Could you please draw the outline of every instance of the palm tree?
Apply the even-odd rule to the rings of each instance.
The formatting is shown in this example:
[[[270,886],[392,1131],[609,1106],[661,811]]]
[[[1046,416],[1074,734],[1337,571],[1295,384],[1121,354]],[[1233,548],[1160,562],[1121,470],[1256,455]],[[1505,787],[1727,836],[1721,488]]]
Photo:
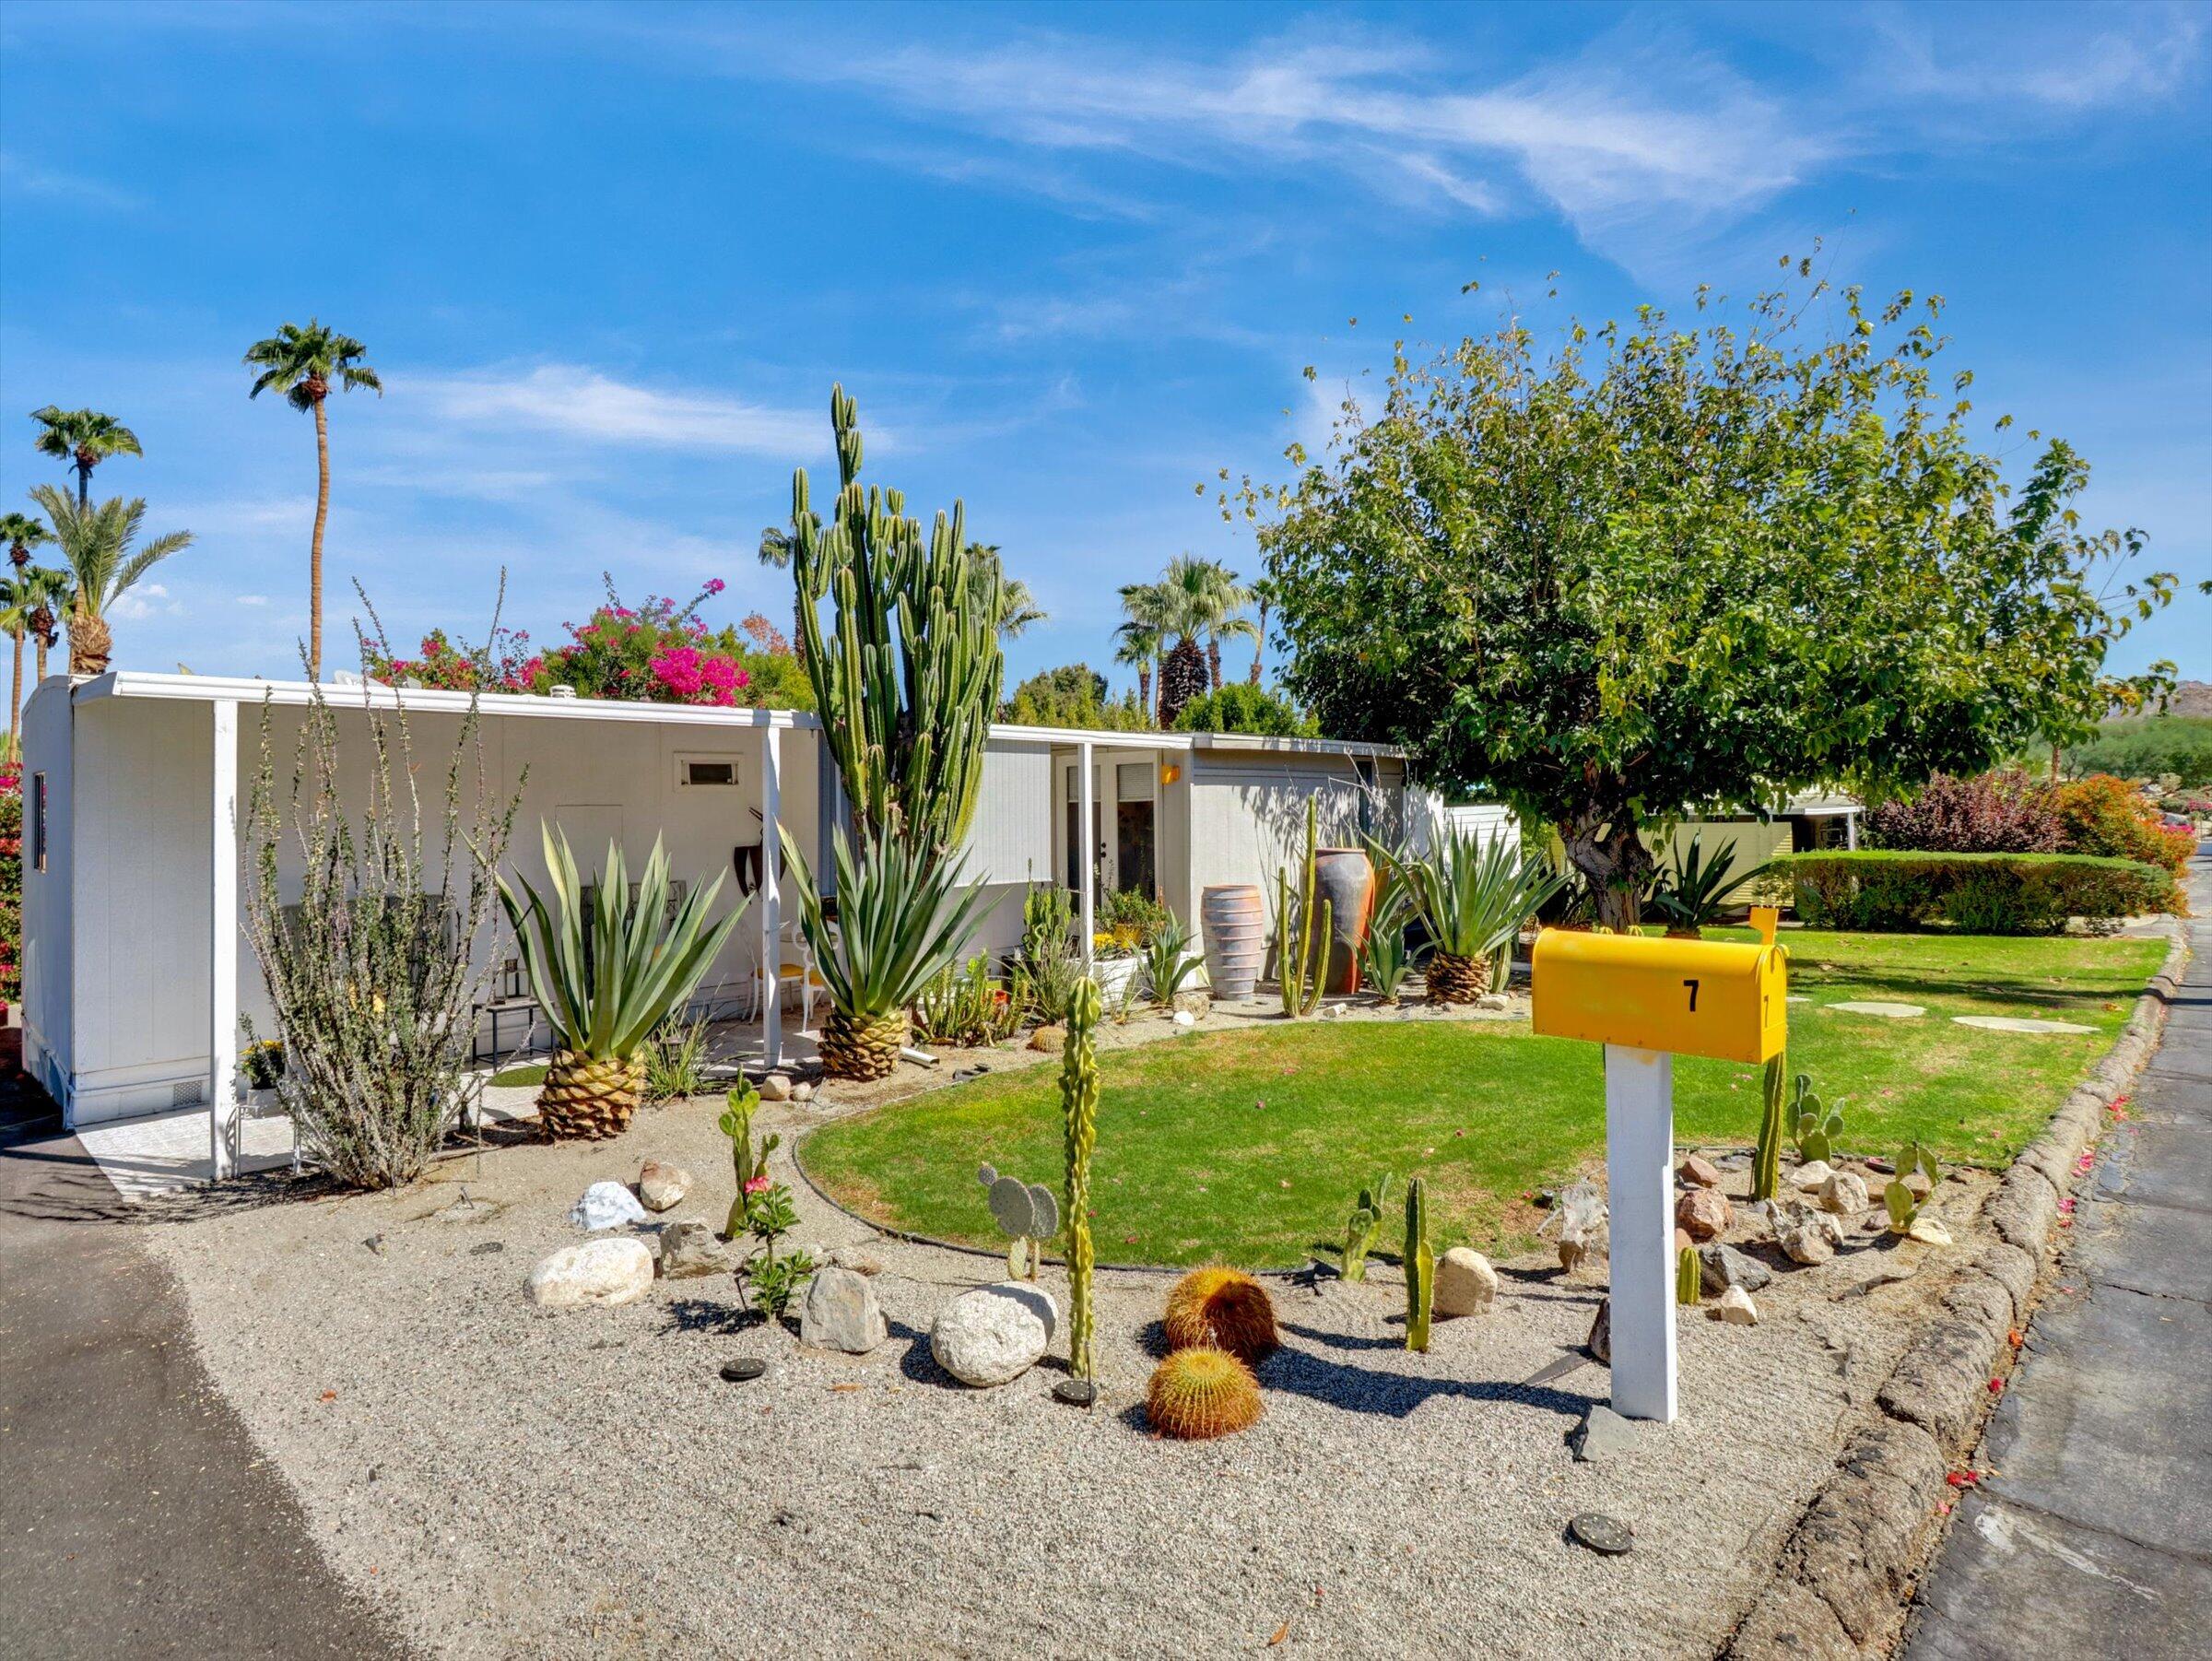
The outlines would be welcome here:
[[[1251,591],[1238,583],[1235,574],[1220,563],[1185,554],[1170,562],[1162,581],[1182,596],[1194,632],[1204,633],[1209,690],[1218,690],[1221,685],[1220,645],[1223,639],[1246,636],[1253,632],[1250,621],[1237,615],[1251,602]]]
[[[1237,616],[1250,597],[1230,571],[1218,562],[1184,554],[1171,561],[1157,583],[1125,585],[1121,592],[1124,611],[1132,620],[1159,630],[1164,641],[1172,641],[1160,664],[1159,724],[1170,728],[1186,702],[1220,686],[1219,651],[1221,640],[1252,635],[1254,630],[1250,619]]]
[[[763,528],[759,541],[759,555],[761,565],[781,571],[790,570],[793,557],[792,542],[786,529],[771,525]],[[803,658],[805,652],[805,632],[802,621],[805,601],[794,583],[794,627],[791,637],[794,652]]]
[[[1114,638],[1119,642],[1114,660],[1119,664],[1135,667],[1139,681],[1140,702],[1148,720],[1158,720],[1152,694],[1154,666],[1164,644],[1163,632],[1151,625],[1133,618],[1118,626]]]
[[[360,362],[367,349],[361,342],[324,327],[312,317],[305,329],[287,322],[276,336],[256,342],[244,356],[244,365],[263,370],[249,392],[252,398],[269,389],[283,393],[295,409],[312,414],[315,421],[318,462],[318,496],[311,547],[311,604],[309,664],[311,678],[319,681],[323,625],[323,546],[328,509],[330,476],[325,401],[334,383],[342,390],[362,387],[382,393],[377,373]]]
[[[95,465],[112,454],[144,455],[137,437],[110,416],[88,409],[66,411],[51,405],[33,412],[30,418],[45,427],[34,442],[38,451],[74,466],[77,475],[77,499],[80,508],[88,504],[88,480]]]
[[[1253,635],[1255,650],[1249,675],[1249,683],[1255,687],[1260,685],[1267,620],[1270,613],[1282,593],[1278,585],[1271,577],[1260,577],[1249,585],[1249,594],[1258,614]]]
[[[25,636],[29,627],[29,600],[32,584],[20,572],[0,578],[0,631],[5,631],[13,642],[13,665],[8,739],[10,753],[20,753],[18,748],[20,720]]]
[[[34,687],[45,678],[49,651],[59,642],[58,614],[69,607],[74,592],[68,572],[52,568],[31,567],[20,572],[15,580],[19,603],[24,608],[24,622],[36,648]]]
[[[112,655],[112,633],[104,616],[107,607],[136,583],[154,565],[193,542],[191,532],[170,533],[133,548],[142,526],[147,506],[142,499],[111,499],[91,509],[80,508],[52,486],[40,486],[31,494],[47,513],[66,566],[69,589],[65,612],[70,641],[69,671],[72,676],[104,674]]]
[[[998,545],[971,542],[966,551],[984,569],[998,575],[1001,583],[1000,634],[1003,639],[1016,638],[1032,625],[1048,619],[1048,614],[1038,605],[1025,581],[1005,577]]]
[[[18,573],[30,563],[30,549],[53,540],[52,534],[45,524],[35,517],[18,512],[11,512],[0,517],[0,541],[6,544],[10,561]]]

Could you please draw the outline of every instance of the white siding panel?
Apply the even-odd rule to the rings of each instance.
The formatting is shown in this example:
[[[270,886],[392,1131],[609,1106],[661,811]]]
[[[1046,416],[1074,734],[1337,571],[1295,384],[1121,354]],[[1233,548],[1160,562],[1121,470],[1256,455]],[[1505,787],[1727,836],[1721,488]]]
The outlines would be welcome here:
[[[1189,866],[1194,890],[1222,883],[1254,883],[1265,889],[1277,870],[1302,854],[1306,804],[1317,799],[1319,841],[1325,846],[1359,846],[1363,825],[1383,834],[1399,810],[1403,779],[1394,766],[1384,772],[1381,787],[1341,757],[1277,755],[1224,758],[1194,756],[1190,792]]]
[[[993,740],[986,748],[976,811],[965,846],[971,880],[996,884],[1023,884],[1049,879],[1053,872],[1053,812],[1052,748],[1048,742]]]

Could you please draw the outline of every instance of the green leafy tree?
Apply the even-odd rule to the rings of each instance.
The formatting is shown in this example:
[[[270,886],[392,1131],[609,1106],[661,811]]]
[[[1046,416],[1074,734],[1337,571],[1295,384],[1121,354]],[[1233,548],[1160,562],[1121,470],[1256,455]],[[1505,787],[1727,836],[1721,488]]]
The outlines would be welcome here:
[[[144,500],[113,498],[88,509],[52,486],[38,486],[30,492],[47,514],[67,569],[66,618],[70,642],[69,673],[92,677],[107,671],[113,641],[105,615],[108,607],[142,579],[154,565],[191,544],[190,532],[171,532],[135,547],[147,509]]]
[[[1001,709],[1001,719],[1020,725],[1110,731],[1144,730],[1150,724],[1139,704],[1127,699],[1117,701],[1108,699],[1106,679],[1079,662],[1041,671],[1020,683]]]
[[[43,425],[34,443],[40,453],[64,461],[74,468],[77,477],[77,501],[80,509],[88,505],[88,483],[93,470],[100,462],[115,454],[144,455],[135,433],[106,414],[88,409],[65,411],[50,405],[33,412],[30,418]]]
[[[249,392],[252,398],[269,389],[283,394],[295,410],[312,414],[315,424],[318,466],[318,494],[311,544],[311,603],[308,664],[311,678],[319,680],[323,630],[323,550],[329,502],[330,477],[326,399],[334,385],[341,390],[365,388],[382,394],[381,379],[362,362],[367,348],[358,340],[324,327],[312,318],[305,329],[287,322],[276,336],[256,342],[245,354],[243,364],[261,371]]]
[[[1840,294],[1841,332],[1814,340],[1801,321],[1823,290],[1805,261],[1780,290],[1758,297],[1740,328],[1700,312],[1687,327],[1647,307],[1630,324],[1573,328],[1548,352],[1518,323],[1415,365],[1400,348],[1376,418],[1347,409],[1326,459],[1287,488],[1224,493],[1224,512],[1277,510],[1261,534],[1293,659],[1287,684],[1333,735],[1405,744],[1430,782],[1451,794],[1482,785],[1555,826],[1608,925],[1631,923],[1653,870],[1642,831],[1680,815],[1759,807],[1795,789],[1833,783],[1879,795],[1942,771],[1977,772],[2032,735],[2081,735],[2124,687],[2140,690],[2171,668],[2119,682],[2103,666],[2113,641],[2172,596],[2170,574],[2123,582],[2117,567],[2140,548],[2138,533],[2080,530],[2072,506],[2088,468],[2064,442],[2045,442],[2017,486],[1967,439],[1967,374],[1936,390],[1939,301],[1903,295],[1870,312],[1854,288]]]
[[[1273,736],[1319,737],[1319,726],[1290,701],[1253,685],[1231,682],[1184,705],[1174,724],[1178,731],[1246,734]]]

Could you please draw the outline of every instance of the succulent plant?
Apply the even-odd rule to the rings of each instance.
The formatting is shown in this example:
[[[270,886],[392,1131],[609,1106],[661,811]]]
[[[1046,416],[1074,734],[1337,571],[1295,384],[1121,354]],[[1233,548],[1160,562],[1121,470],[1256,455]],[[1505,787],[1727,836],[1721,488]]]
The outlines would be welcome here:
[[[1347,1281],[1364,1281],[1366,1259],[1378,1238],[1390,1201],[1390,1192],[1395,1180],[1393,1172],[1383,1171],[1367,1186],[1361,1188],[1347,1218],[1341,1277]]]
[[[1826,1106],[1819,1096],[1811,1090],[1809,1074],[1797,1074],[1786,1116],[1794,1130],[1794,1137],[1800,1159],[1806,1163],[1831,1160],[1836,1144],[1842,1135],[1843,1124],[1840,1102],[1835,1106]]]
[[[1253,1277],[1226,1266],[1193,1269],[1178,1279],[1169,1294],[1163,1323],[1170,1349],[1211,1348],[1224,1350],[1247,1363],[1256,1362],[1278,1347],[1272,1302],[1264,1287]]]
[[[1779,1194],[1781,1145],[1785,1133],[1784,1076],[1786,1068],[1786,1054],[1778,1054],[1765,1062],[1762,1082],[1762,1113],[1754,1160],[1751,1196],[1754,1200],[1772,1199]]]
[[[1407,1182],[1406,1203],[1406,1231],[1404,1262],[1406,1284],[1407,1313],[1406,1345],[1408,1349],[1424,1352],[1429,1349],[1434,1281],[1434,1256],[1430,1238],[1425,1179],[1416,1175]]]
[[[979,1168],[978,1179],[987,1189],[994,1219],[1010,1240],[1007,1261],[1011,1278],[1035,1279],[1042,1254],[1042,1243],[1060,1232],[1059,1201],[1049,1187],[1000,1174],[987,1162]]]
[[[1696,1246],[1684,1246],[1677,1253],[1677,1303],[1684,1306],[1698,1305],[1702,1300],[1702,1263]]]
[[[748,1184],[767,1175],[768,1157],[781,1143],[780,1134],[771,1134],[756,1149],[752,1138],[752,1119],[761,1099],[758,1089],[743,1081],[727,1092],[727,1106],[717,1121],[720,1128],[731,1140],[735,1195],[725,1222],[724,1236],[735,1241],[747,1228]]]
[[[1288,868],[1277,868],[1275,925],[1278,983],[1284,1013],[1293,1019],[1311,1013],[1318,1006],[1327,974],[1334,918],[1332,902],[1324,898],[1316,902],[1318,831],[1317,800],[1308,798],[1303,856],[1299,880],[1294,883]]]
[[[1241,1431],[1255,1422],[1262,1411],[1258,1382],[1247,1364],[1223,1350],[1203,1347],[1177,1349],[1161,1361],[1151,1377],[1147,1395],[1147,1419],[1156,1433],[1178,1439],[1201,1440]]]
[[[1942,1180],[1939,1165],[1932,1153],[1917,1140],[1908,1144],[1897,1159],[1895,1174],[1884,1189],[1883,1196],[1892,1233],[1908,1234],[1919,1218],[1921,1199],[1909,1185],[1909,1178],[1916,1172],[1925,1175],[1932,1188]]]
[[[1077,984],[1069,1005],[1062,1076],[1065,1135],[1066,1254],[1069,1278],[1070,1371],[1073,1378],[1094,1383],[1092,1287],[1094,1266],[1088,1200],[1090,1161],[1095,1147],[1100,1085],[1096,1051],[1096,1032],[1100,1012],[1100,996],[1096,982],[1087,977]]]

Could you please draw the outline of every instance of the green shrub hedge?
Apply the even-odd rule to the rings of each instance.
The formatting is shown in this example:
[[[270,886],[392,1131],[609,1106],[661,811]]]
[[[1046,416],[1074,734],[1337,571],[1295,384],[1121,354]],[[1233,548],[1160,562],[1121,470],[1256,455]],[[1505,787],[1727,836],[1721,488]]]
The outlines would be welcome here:
[[[2119,858],[2045,854],[1962,854],[1895,851],[1853,851],[1788,854],[1773,861],[1772,871],[1791,880],[1798,918],[1812,926],[1846,930],[1900,930],[1942,922],[1968,933],[2016,935],[2059,932],[2077,915],[2100,930],[2132,915],[2185,909],[2179,889],[2170,873],[2151,865]]]

